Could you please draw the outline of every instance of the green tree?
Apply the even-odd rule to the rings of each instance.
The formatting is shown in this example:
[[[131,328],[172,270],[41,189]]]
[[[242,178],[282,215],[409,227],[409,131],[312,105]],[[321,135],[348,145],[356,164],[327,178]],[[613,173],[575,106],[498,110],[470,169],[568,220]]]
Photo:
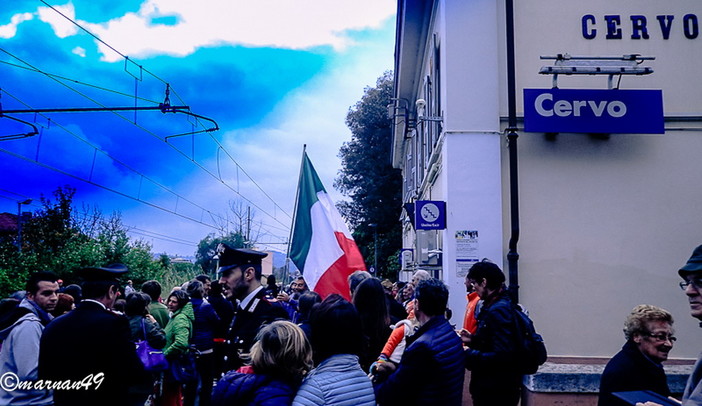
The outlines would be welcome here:
[[[138,240],[131,243],[128,249],[120,259],[120,262],[124,264],[129,268],[130,272],[123,279],[123,283],[128,279],[133,280],[133,286],[138,289],[144,281],[155,279],[153,280],[163,281],[169,273],[169,268],[165,269],[160,266],[159,262],[154,260],[151,250],[151,246],[142,240]]]
[[[23,232],[22,251],[30,253],[42,253],[47,261],[53,255],[57,254],[78,235],[81,234],[72,217],[72,200],[76,190],[68,186],[58,188],[54,193],[55,201],[53,202],[48,198],[42,196],[40,200],[43,207],[33,214],[31,218],[23,224]]]
[[[225,236],[217,237],[212,232],[199,242],[196,254],[196,260],[195,264],[201,267],[204,272],[209,275],[215,275],[217,264],[217,260],[214,258],[216,254],[216,248],[220,243],[224,243],[233,248],[250,248],[243,234],[239,232],[231,232]]]
[[[202,273],[202,269],[196,264],[181,262],[172,262],[169,266],[168,270],[165,272],[161,278],[157,279],[161,284],[164,291],[164,295],[167,295],[168,293],[173,287],[182,285],[185,282],[191,280],[196,276]]]
[[[75,215],[73,208],[73,197],[76,190],[68,186],[57,188],[54,194],[54,201],[42,196],[41,200],[42,206],[23,226],[23,237],[21,253],[14,244],[14,236],[6,236],[0,240],[0,295],[4,297],[17,290],[22,290],[29,273],[38,270],[52,270],[67,284],[78,282],[74,272],[82,268],[92,266],[103,266],[113,263],[124,263],[131,271],[123,280],[131,279],[137,287],[145,280],[153,279],[170,282],[178,278],[181,284],[196,274],[191,263],[189,272],[174,272],[174,266],[161,266],[159,262],[153,259],[150,245],[142,240],[130,241],[119,212],[106,219],[98,210],[86,211],[82,215]]]
[[[399,221],[402,201],[401,191],[402,179],[400,170],[392,167],[392,123],[387,113],[387,106],[392,103],[393,91],[393,72],[387,71],[377,80],[376,87],[367,87],[363,96],[349,111],[345,121],[352,134],[351,141],[344,143],[339,153],[342,163],[342,168],[334,184],[335,188],[352,200],[338,203],[339,210],[351,225],[354,237],[368,265],[375,263],[375,239],[377,230],[379,276],[395,279],[399,268],[394,260],[401,247],[401,225]]]

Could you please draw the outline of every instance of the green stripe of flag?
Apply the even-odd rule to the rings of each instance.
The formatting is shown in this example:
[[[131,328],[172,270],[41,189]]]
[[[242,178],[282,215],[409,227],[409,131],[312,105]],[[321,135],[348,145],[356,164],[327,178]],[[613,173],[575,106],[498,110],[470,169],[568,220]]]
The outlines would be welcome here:
[[[318,201],[317,193],[326,191],[319,178],[306,153],[307,152],[303,152],[303,160],[301,173],[298,186],[298,202],[295,219],[290,254],[290,258],[300,271],[304,272],[304,267],[306,259],[310,249],[312,233],[311,210],[312,206]]]

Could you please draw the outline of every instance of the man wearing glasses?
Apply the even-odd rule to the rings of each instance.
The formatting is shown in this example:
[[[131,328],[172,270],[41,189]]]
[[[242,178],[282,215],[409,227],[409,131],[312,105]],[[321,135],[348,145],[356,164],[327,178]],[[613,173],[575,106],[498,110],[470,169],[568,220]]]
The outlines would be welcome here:
[[[685,265],[678,272],[683,279],[680,285],[688,298],[692,317],[702,321],[702,244],[694,250],[692,255]],[[683,396],[683,406],[697,406],[702,405],[702,355],[696,362],[693,372],[687,383]]]
[[[625,406],[629,404],[614,396],[614,392],[650,390],[666,397],[670,396],[670,392],[663,367],[662,362],[666,360],[675,340],[672,327],[673,317],[668,311],[655,306],[643,304],[635,307],[628,316],[624,324],[624,331],[626,342],[621,351],[614,356],[607,364],[601,378],[598,406]]]
[[[691,316],[701,321],[700,325],[702,328],[702,244],[694,249],[693,253],[687,262],[678,272],[680,276],[683,280],[680,285],[688,299],[691,312]],[[696,363],[686,385],[682,401],[682,406],[702,406],[702,353]],[[661,406],[653,402],[644,402],[636,405],[649,406]]]

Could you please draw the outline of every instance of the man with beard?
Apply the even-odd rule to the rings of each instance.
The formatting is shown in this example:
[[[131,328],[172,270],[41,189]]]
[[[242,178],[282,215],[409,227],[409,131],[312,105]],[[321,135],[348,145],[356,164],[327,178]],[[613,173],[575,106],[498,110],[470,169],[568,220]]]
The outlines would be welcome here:
[[[261,260],[268,255],[262,252],[248,249],[234,249],[224,244],[220,244],[218,251],[220,259],[219,263],[220,283],[224,295],[233,302],[236,311],[227,334],[225,364],[225,370],[236,369],[243,365],[242,356],[248,353],[261,326],[277,319],[287,319],[287,314],[281,306],[276,306],[265,299],[265,290],[261,282],[262,270]]]

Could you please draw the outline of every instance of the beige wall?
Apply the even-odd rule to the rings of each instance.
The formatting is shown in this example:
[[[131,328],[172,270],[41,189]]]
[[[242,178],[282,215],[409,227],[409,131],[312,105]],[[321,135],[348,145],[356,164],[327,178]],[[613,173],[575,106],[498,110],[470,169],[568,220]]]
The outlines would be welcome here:
[[[697,15],[699,27],[702,30],[702,3],[695,0],[677,0],[671,1],[639,0],[561,0],[557,2],[545,0],[524,0],[515,2],[515,25],[517,46],[516,57],[518,64],[517,85],[521,88],[551,88],[551,76],[537,74],[541,66],[551,65],[553,61],[539,60],[540,55],[554,55],[558,53],[569,53],[573,55],[596,55],[617,56],[636,53],[647,56],[655,56],[656,60],[644,63],[654,69],[654,74],[640,77],[626,77],[622,79],[621,88],[637,88],[664,89],[664,105],[667,116],[702,116],[702,93],[695,84],[702,75],[702,64],[699,59],[702,54],[702,31],[696,39],[686,39],[683,29],[683,17],[687,14]],[[563,88],[582,87],[605,89],[607,85],[606,77],[593,77],[578,78],[560,76],[558,85]],[[605,15],[621,15],[622,39],[606,39]],[[647,20],[649,39],[632,39],[631,15],[644,15]],[[597,37],[589,40],[582,37],[581,18],[587,14],[592,14],[596,19]],[[656,15],[673,15],[669,39],[663,39]],[[518,110],[522,111],[521,91],[519,93]],[[503,99],[502,110],[506,116],[506,99]]]
[[[553,355],[605,356],[614,354],[623,343],[622,327],[625,316],[636,304],[645,303],[661,306],[671,311],[675,317],[679,339],[671,357],[697,357],[702,332],[690,316],[685,296],[678,286],[677,269],[682,266],[696,245],[702,243],[702,190],[697,162],[702,148],[702,133],[672,132],[661,136],[614,135],[608,140],[595,140],[584,134],[562,134],[554,141],[546,141],[541,134],[522,134],[519,141],[520,173],[521,238],[519,247],[521,299],[529,308]],[[505,231],[505,247],[509,235]]]
[[[664,307],[674,313],[679,339],[670,357],[691,358],[698,356],[702,331],[691,317],[676,271],[687,259],[695,246],[702,243],[702,190],[697,162],[702,148],[701,121],[672,122],[673,116],[702,117],[702,93],[696,84],[702,72],[702,32],[697,39],[685,39],[682,24],[684,14],[695,14],[702,23],[702,3],[690,0],[678,0],[673,2],[596,0],[587,2],[569,0],[556,3],[540,0],[516,2],[518,111],[522,112],[521,88],[550,88],[551,77],[538,74],[538,69],[553,62],[540,60],[539,56],[567,52],[576,55],[619,55],[637,53],[657,58],[644,64],[654,67],[655,74],[642,77],[623,77],[620,88],[663,89],[667,133],[661,136],[613,134],[609,140],[595,139],[585,134],[559,134],[555,141],[547,141],[542,134],[521,132],[519,140],[521,239],[519,243],[521,299],[529,308],[553,355],[612,356],[623,344],[622,325],[627,313],[637,304],[648,303]],[[560,76],[560,88],[583,88],[606,89],[606,76],[580,78]],[[632,40],[630,15],[643,15],[647,17],[650,40]],[[607,40],[604,15],[621,15],[623,40]],[[594,40],[583,39],[581,31],[581,17],[587,14],[596,16],[598,33]],[[663,40],[656,15],[674,15],[670,38]],[[503,152],[503,189],[508,197],[507,153]],[[506,250],[509,233],[509,210],[505,207],[504,245]],[[505,97],[500,110],[506,115]]]
[[[613,135],[607,140],[593,138],[585,134],[561,134],[552,142],[541,134],[519,132],[520,219],[521,237],[519,244],[520,300],[528,307],[553,356],[612,357],[623,345],[622,322],[634,305],[648,303],[664,307],[675,315],[678,341],[670,356],[677,358],[695,358],[699,352],[702,333],[690,315],[676,272],[702,240],[702,190],[698,165],[702,142],[702,92],[698,83],[702,73],[702,35],[693,41],[683,36],[681,22],[684,14],[696,14],[702,30],[702,4],[696,0],[655,1],[581,0],[526,0],[515,2],[516,11],[518,111],[522,111],[521,88],[550,88],[552,78],[537,74],[540,67],[553,62],[539,60],[539,56],[567,52],[576,55],[619,55],[635,53],[656,57],[653,76],[623,78],[621,88],[663,89],[667,131],[665,135]],[[465,289],[456,273],[454,231],[477,229],[480,233],[480,255],[505,264],[510,233],[507,150],[505,138],[496,124],[507,112],[504,17],[503,3],[480,0],[468,2],[442,1],[428,35],[438,34],[441,47],[441,79],[445,137],[439,174],[430,198],[447,201],[449,227],[444,233],[444,277],[450,287],[455,324],[462,317]],[[606,77],[560,78],[560,88],[607,88]],[[631,40],[630,14],[648,16],[650,40]],[[605,14],[621,14],[624,40],[605,40]],[[581,17],[590,13],[598,19],[598,38],[589,41],[581,37]],[[656,16],[675,15],[670,38],[663,41]],[[412,232],[405,236],[405,244],[412,243]],[[683,115],[691,121],[671,121]]]

